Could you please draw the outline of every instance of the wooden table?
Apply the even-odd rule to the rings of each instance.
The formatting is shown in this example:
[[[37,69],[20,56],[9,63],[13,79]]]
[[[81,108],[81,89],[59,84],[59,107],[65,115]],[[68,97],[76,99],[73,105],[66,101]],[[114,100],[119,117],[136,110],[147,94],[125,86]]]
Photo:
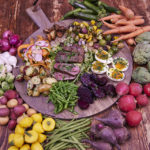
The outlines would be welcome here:
[[[0,0],[0,37],[4,31],[8,29],[9,29],[20,35],[23,40],[24,40],[32,33],[36,30],[37,30],[37,27],[26,14],[25,9],[31,6],[32,6],[33,0]],[[132,139],[123,145],[122,146],[122,150],[150,150],[150,105],[144,108],[138,110],[141,111],[143,115],[143,120],[141,124],[136,128],[134,128],[130,129],[132,134]],[[64,14],[73,8],[68,4],[67,0],[42,0],[41,5],[42,8],[52,23],[53,22],[58,21],[63,14]],[[116,6],[119,4],[122,4],[131,8],[134,10],[136,14],[143,15],[146,20],[146,24],[150,23],[150,0],[102,0],[110,4]],[[7,142],[9,130],[5,127],[0,127],[0,150],[7,150]],[[104,114],[103,112],[100,116]]]

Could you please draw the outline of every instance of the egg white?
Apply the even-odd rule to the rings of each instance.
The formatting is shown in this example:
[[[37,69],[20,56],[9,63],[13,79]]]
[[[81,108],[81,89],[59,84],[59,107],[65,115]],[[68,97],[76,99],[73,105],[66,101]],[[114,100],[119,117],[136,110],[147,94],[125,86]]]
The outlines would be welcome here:
[[[93,68],[93,64],[97,62],[98,61],[94,61],[92,64],[92,65],[91,69],[93,73],[98,74],[105,74],[103,73],[107,72],[108,68],[109,69],[108,65],[103,63],[104,65],[103,70],[94,70]],[[102,63],[101,61],[100,63]]]
[[[122,57],[116,57],[115,59],[114,57],[112,64],[113,68],[115,68],[119,70],[120,71],[126,71],[128,69],[129,65],[129,64],[128,60]],[[121,70],[117,68],[116,67],[114,61],[119,58],[120,58],[124,61],[126,61],[127,64],[125,68]]]
[[[114,81],[120,81],[124,80],[125,76],[125,75],[122,71],[123,77],[122,79],[116,79],[112,78],[112,75],[111,77],[113,70],[114,72],[115,68],[110,68],[106,73],[106,74],[108,77],[110,79]]]
[[[99,59],[101,58],[97,57],[97,53],[99,53],[98,50],[95,54],[95,59],[103,63],[109,64],[113,62],[113,59],[109,53],[107,51],[108,55],[108,59],[104,60],[105,59]]]

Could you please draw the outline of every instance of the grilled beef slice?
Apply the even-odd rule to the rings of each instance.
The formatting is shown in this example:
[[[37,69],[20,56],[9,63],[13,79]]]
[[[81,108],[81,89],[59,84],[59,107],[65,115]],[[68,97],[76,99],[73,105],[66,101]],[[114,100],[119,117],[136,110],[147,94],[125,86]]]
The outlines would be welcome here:
[[[75,79],[75,76],[71,76],[67,74],[59,72],[55,72],[54,74],[54,78],[57,80],[71,80]]]
[[[80,70],[79,66],[74,65],[74,64],[60,63],[55,63],[54,68],[58,71],[65,73],[66,73],[73,76],[77,75],[80,71]]]

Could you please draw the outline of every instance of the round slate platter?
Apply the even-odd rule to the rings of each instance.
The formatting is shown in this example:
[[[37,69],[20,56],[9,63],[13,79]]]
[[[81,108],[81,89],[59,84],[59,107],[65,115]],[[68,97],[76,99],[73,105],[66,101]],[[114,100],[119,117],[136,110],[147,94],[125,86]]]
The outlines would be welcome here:
[[[57,114],[57,115],[53,113],[54,111],[54,107],[52,103],[47,103],[48,97],[38,96],[40,97],[31,97],[27,95],[26,81],[22,82],[19,82],[15,81],[15,86],[20,95],[27,104],[43,114],[49,115],[56,118],[64,119],[68,119],[79,118],[88,117],[99,113],[109,108],[116,102],[119,97],[114,98],[108,97],[107,97],[103,99],[96,99],[92,105],[91,103],[89,108],[85,110],[81,110],[78,106],[75,107],[75,111],[79,114],[75,115],[70,112],[66,110],[61,113]],[[36,39],[37,34],[38,35],[42,35],[44,38],[45,36],[44,32],[43,34],[43,29],[49,27],[50,27],[54,24],[52,23],[50,23],[41,9],[39,8],[37,12],[34,12],[34,14],[31,14],[31,8],[27,10],[27,12],[34,21],[40,28],[40,29],[35,32],[30,36],[28,37],[24,43],[29,43],[30,38],[32,38]],[[129,83],[131,79],[132,69],[133,65],[132,64],[132,59],[129,47],[125,43],[125,47],[117,53],[115,57],[121,56],[122,57],[126,58],[129,62],[129,67],[127,71],[123,73],[125,73],[125,77],[124,82]],[[15,75],[19,74],[19,66],[23,65],[23,64],[22,60],[18,57],[17,56],[18,61],[17,65],[18,67],[13,70],[13,72]],[[57,22],[57,24],[67,26],[71,25],[69,24],[76,20],[67,20],[63,21]],[[59,43],[62,39],[57,38],[55,41],[55,43]],[[115,85],[118,83],[112,81],[108,83],[112,83]],[[42,20],[41,18],[42,16]]]

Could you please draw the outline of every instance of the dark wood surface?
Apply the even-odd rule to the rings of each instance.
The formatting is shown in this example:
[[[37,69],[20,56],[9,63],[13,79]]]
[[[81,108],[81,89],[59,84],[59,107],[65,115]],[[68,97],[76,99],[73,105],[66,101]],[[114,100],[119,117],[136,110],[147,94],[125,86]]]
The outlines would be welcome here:
[[[6,29],[10,29],[19,34],[23,40],[24,40],[35,31],[38,29],[38,28],[27,15],[25,11],[25,9],[31,6],[33,2],[33,0],[27,0],[29,1],[21,0],[0,0],[0,37],[2,33],[2,32],[6,30]],[[142,112],[143,116],[143,120],[140,125],[136,128],[134,128],[130,129],[132,134],[132,139],[123,145],[122,146],[122,150],[149,150],[150,148],[150,105],[146,107],[138,110]],[[58,21],[63,14],[72,9],[70,5],[68,4],[67,0],[42,0],[41,5],[41,7],[52,23],[53,22]],[[119,4],[123,4],[133,9],[136,13],[140,15],[145,15],[144,16],[146,20],[146,24],[150,23],[150,1],[148,0],[103,0],[109,4],[116,6]],[[0,127],[0,150],[7,150],[7,140],[9,131],[8,131],[6,127]],[[101,116],[105,113],[103,113],[99,115]]]

